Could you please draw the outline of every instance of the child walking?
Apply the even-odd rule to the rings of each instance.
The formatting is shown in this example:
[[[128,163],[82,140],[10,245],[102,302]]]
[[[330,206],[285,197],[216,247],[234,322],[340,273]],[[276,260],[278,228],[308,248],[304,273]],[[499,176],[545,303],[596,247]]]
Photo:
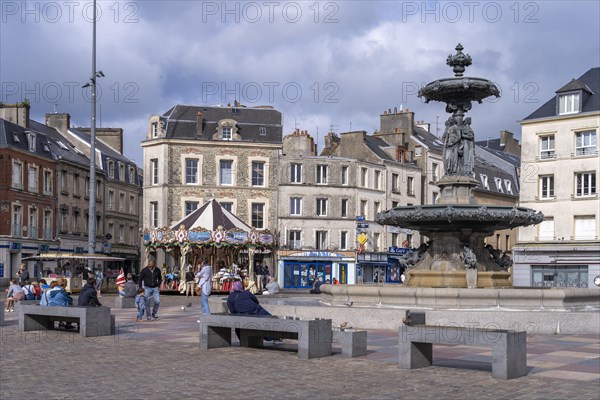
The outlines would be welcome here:
[[[145,321],[143,319],[146,308],[146,299],[144,295],[144,290],[143,288],[139,288],[137,292],[137,295],[135,299],[135,305],[138,312],[138,313],[136,317],[135,322],[141,322]]]

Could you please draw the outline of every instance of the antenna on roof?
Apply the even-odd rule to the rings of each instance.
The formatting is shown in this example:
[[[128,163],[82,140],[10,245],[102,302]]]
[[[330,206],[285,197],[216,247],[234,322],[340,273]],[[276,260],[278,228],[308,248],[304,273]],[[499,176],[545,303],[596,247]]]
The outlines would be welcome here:
[[[54,114],[57,114],[57,109],[59,104],[58,103],[54,103],[53,106],[54,110]]]
[[[348,131],[352,132],[352,123],[351,120],[349,124],[350,126],[350,130]]]

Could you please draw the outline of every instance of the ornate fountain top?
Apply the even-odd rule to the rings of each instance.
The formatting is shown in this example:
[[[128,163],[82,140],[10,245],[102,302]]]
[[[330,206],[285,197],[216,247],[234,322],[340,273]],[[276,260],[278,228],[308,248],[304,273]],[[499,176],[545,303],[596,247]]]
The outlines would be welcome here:
[[[453,67],[453,72],[455,73],[455,77],[462,77],[466,67],[472,65],[472,59],[469,54],[465,54],[461,51],[465,48],[459,43],[454,49],[458,52],[454,55],[449,55],[447,58],[446,64]]]

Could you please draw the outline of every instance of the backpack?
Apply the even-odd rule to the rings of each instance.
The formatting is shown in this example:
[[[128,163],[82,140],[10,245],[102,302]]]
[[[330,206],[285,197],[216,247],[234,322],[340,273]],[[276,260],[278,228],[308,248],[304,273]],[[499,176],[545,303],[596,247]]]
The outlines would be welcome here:
[[[35,290],[33,286],[33,285],[30,284],[24,287],[25,290],[26,288],[25,300],[35,300]]]

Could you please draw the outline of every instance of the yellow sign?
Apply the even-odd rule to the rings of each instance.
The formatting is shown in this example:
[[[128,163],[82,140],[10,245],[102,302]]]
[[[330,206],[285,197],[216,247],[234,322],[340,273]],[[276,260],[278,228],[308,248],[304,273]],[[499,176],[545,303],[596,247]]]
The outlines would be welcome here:
[[[363,233],[361,233],[357,238],[357,242],[362,245],[364,245],[368,240],[367,235],[366,235]]]

